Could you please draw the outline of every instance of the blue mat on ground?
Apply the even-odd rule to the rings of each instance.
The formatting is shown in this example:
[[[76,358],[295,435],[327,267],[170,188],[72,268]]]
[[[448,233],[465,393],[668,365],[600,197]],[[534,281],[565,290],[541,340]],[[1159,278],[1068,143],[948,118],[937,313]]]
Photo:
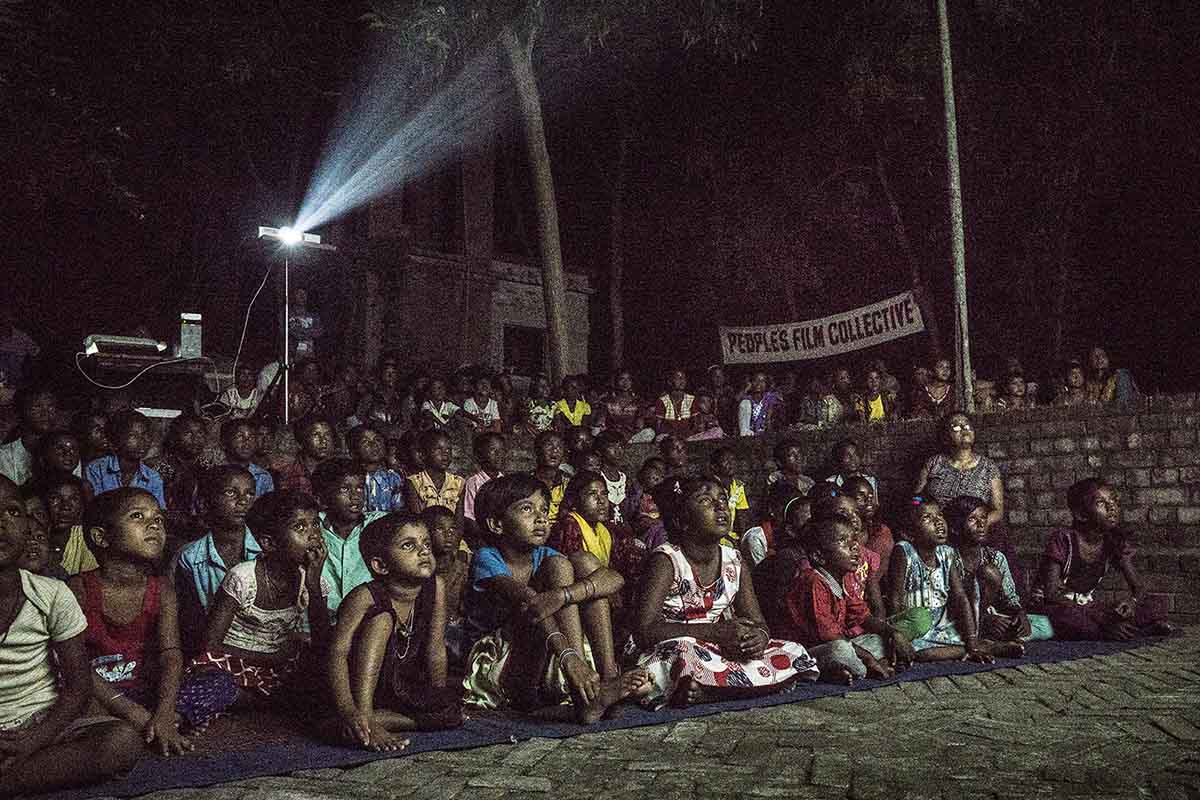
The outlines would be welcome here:
[[[123,779],[55,794],[55,798],[131,797],[167,789],[205,786],[229,781],[294,772],[307,769],[351,767],[386,758],[400,758],[417,753],[442,750],[462,750],[535,738],[565,738],[587,733],[656,725],[726,712],[775,706],[883,687],[901,682],[926,680],[933,677],[977,673],[1022,665],[1066,661],[1116,653],[1162,640],[1145,639],[1128,642],[1030,642],[1024,659],[999,659],[992,666],[952,661],[916,665],[891,680],[860,680],[850,687],[821,683],[801,684],[784,693],[751,699],[704,704],[682,709],[665,708],[654,713],[632,705],[625,707],[620,717],[585,727],[573,724],[547,723],[525,718],[473,717],[457,730],[410,734],[411,744],[400,753],[380,753],[326,744],[296,733],[285,735],[285,740],[229,751],[213,750],[166,759],[148,755]]]

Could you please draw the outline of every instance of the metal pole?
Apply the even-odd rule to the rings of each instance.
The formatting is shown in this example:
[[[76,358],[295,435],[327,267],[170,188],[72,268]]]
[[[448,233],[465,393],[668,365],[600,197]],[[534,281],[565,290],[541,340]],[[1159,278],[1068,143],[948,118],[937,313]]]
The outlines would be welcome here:
[[[956,376],[956,393],[959,407],[968,413],[974,412],[974,397],[972,385],[965,270],[965,251],[953,80],[949,27],[946,0],[936,0],[940,44],[945,124],[954,280]]]
[[[285,426],[290,424],[290,402],[289,389],[290,367],[290,349],[289,334],[290,312],[289,259],[285,254],[284,265],[284,314],[283,318],[284,338],[283,363],[284,411],[284,418]]]

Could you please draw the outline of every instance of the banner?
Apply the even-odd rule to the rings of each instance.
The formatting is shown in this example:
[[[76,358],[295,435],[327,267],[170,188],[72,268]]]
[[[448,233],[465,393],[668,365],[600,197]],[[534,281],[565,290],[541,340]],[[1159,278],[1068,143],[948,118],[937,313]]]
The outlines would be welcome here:
[[[908,291],[879,302],[823,318],[796,323],[749,327],[720,327],[723,362],[727,364],[749,364],[783,362],[821,358],[867,348],[923,331],[924,325],[920,310],[912,292]]]

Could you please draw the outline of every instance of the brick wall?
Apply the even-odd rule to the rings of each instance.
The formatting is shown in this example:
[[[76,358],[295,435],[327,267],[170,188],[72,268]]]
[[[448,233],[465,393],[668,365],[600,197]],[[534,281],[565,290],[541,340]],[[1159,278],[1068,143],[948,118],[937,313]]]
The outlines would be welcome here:
[[[1046,537],[1055,526],[1071,524],[1066,504],[1066,488],[1079,479],[1099,475],[1120,490],[1125,523],[1137,534],[1138,552],[1135,563],[1149,592],[1163,595],[1174,620],[1200,623],[1200,395],[1147,399],[1129,408],[1046,408],[1006,414],[978,415],[975,419],[977,450],[996,461],[1004,478],[1007,521],[1027,578],[1032,574]],[[886,425],[848,426],[789,434],[805,450],[809,474],[817,478],[835,443],[849,437],[859,442],[865,468],[880,478],[880,504],[886,516],[911,494],[916,476],[925,459],[937,451],[936,430],[932,422],[905,421]],[[746,479],[753,499],[760,496],[768,474],[775,468],[771,453],[775,439],[733,439],[689,444],[690,462],[699,469],[718,446],[732,446],[737,454],[739,476]],[[654,445],[626,446],[626,469],[632,477],[643,460],[658,451]],[[468,475],[473,469],[469,440],[456,438],[454,470]],[[509,470],[530,469],[534,463],[528,449],[516,445],[510,454]],[[1107,593],[1124,588],[1119,575],[1110,575],[1103,585]]]

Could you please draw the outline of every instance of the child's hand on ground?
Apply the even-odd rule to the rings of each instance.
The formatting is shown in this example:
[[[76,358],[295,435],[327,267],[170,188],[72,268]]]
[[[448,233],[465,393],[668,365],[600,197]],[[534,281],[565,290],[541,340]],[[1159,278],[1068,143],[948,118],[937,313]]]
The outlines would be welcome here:
[[[531,623],[538,623],[557,613],[564,605],[563,591],[559,589],[537,593],[522,605],[522,613]]]
[[[985,664],[990,664],[994,662],[994,658],[989,654],[979,649],[975,646],[966,647],[966,652],[961,661]]]
[[[173,712],[155,714],[143,728],[143,735],[146,745],[155,745],[159,754],[163,757],[168,757],[172,755],[179,755],[194,749],[194,746],[189,738],[180,734]]]
[[[599,694],[601,683],[599,674],[576,652],[572,652],[567,658],[560,661],[560,668],[566,676],[568,682],[578,694],[581,701],[588,704],[592,703]]]
[[[882,662],[870,656],[862,658],[867,671],[867,677],[871,678],[886,679],[891,678],[895,676],[895,670],[885,662]]]
[[[908,637],[898,631],[892,630],[890,638],[891,648],[890,661],[896,671],[903,671],[914,663],[916,656],[915,652]]]

